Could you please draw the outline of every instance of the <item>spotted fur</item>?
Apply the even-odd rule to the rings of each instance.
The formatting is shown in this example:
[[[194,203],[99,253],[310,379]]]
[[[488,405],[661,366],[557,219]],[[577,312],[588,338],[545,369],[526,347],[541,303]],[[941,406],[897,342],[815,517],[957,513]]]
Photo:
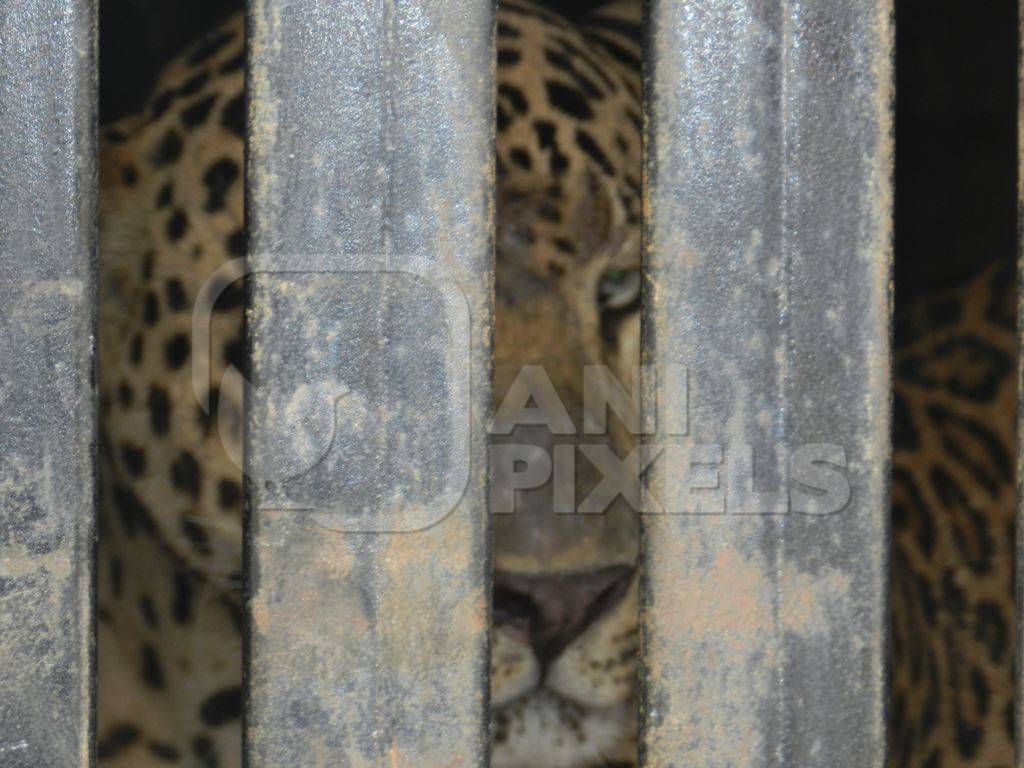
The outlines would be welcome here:
[[[1017,363],[1016,275],[1012,264],[999,264],[959,289],[920,299],[898,316],[893,409],[893,550],[891,599],[892,697],[892,765],[904,768],[968,767],[1007,768],[1013,765],[1014,572]]]

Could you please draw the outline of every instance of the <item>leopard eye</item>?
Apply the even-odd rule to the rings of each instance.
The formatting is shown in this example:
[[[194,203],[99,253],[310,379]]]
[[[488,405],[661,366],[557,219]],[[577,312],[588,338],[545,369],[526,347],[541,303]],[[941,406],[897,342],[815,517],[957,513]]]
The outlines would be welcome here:
[[[601,311],[614,311],[631,310],[639,307],[641,288],[641,275],[638,269],[625,270],[615,269],[604,273],[598,286],[598,303]]]

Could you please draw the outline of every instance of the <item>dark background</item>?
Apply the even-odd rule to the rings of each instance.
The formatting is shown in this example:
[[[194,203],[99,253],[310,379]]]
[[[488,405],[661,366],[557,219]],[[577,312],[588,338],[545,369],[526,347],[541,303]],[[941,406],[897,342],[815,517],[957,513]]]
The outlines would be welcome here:
[[[988,0],[972,3],[943,0],[896,0],[897,55],[896,65],[895,272],[898,304],[918,292],[959,282],[992,260],[1013,260],[1016,253],[1016,218],[1017,0]],[[138,110],[161,64],[219,18],[241,7],[241,0],[105,0],[101,5],[101,115],[104,121]],[[599,3],[594,0],[550,0],[550,4],[571,17]]]

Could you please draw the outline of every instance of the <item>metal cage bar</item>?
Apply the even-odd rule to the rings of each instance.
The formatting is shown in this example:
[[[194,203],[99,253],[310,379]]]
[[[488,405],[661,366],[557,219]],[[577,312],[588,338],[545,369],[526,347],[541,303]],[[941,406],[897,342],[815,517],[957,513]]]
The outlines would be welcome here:
[[[246,754],[250,766],[476,766],[486,760],[488,569],[484,424],[489,391],[493,106],[492,3],[488,0],[395,3],[390,0],[289,3],[255,0],[249,14],[249,91],[250,371],[246,447],[249,648],[247,661]]]
[[[660,453],[651,465],[646,496],[641,751],[651,766],[881,766],[885,758],[884,702],[888,532],[891,99],[891,8],[887,0],[654,2],[649,32],[647,171],[648,233],[645,350],[658,378],[647,382],[647,405],[657,408]]]
[[[85,766],[91,763],[93,682],[93,579],[95,411],[93,382],[96,183],[95,142],[95,9],[92,0],[25,0],[0,6],[0,629],[0,764],[10,768],[46,766]]]

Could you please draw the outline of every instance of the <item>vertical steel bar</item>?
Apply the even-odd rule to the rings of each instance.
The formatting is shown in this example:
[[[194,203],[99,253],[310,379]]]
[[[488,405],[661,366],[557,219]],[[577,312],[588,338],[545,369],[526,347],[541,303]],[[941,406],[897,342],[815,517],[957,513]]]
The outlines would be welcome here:
[[[93,578],[95,417],[93,380],[96,183],[95,144],[96,92],[95,65],[95,8],[92,0],[25,0],[0,5],[0,765],[13,768],[88,766],[91,762],[93,682]]]
[[[888,532],[891,99],[891,9],[888,0],[711,0],[696,2],[654,0],[650,30],[647,275],[650,286],[645,319],[646,355],[661,377],[648,387],[647,404],[658,403],[662,451],[650,470],[646,506],[642,752],[649,766],[787,766],[839,768],[882,765],[885,758],[884,701]],[[668,435],[662,408],[689,410],[687,435]]]
[[[488,575],[484,423],[489,394],[493,107],[492,2],[353,0],[305,3],[254,0],[249,15],[249,87],[250,375],[247,439],[249,631],[245,751],[250,766],[478,766],[486,761]]]

